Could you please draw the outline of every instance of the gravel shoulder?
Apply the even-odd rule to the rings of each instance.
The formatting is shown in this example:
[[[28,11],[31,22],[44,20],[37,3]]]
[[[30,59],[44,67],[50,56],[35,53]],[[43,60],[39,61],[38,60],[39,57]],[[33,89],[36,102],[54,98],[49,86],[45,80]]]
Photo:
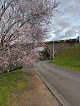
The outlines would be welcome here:
[[[31,69],[27,70],[32,72],[32,77],[30,77],[30,79],[28,80],[30,80],[32,84],[31,85],[28,89],[24,90],[26,91],[22,93],[21,91],[21,93],[16,95],[17,97],[18,95],[18,100],[14,100],[14,102],[18,102],[17,101],[19,102],[19,106],[61,106],[57,99],[55,97],[49,90],[40,78],[37,74],[33,69]]]

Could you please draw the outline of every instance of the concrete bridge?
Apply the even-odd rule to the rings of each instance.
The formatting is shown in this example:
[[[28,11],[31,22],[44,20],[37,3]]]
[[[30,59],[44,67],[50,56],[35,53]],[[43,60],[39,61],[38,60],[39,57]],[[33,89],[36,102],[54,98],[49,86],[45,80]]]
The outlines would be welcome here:
[[[69,40],[64,40],[56,41],[52,41],[46,42],[46,48],[49,54],[50,54],[50,58],[53,58],[58,55],[64,51],[68,49],[74,45],[80,42],[79,41],[78,39],[71,39]]]
[[[72,46],[78,43],[79,43],[79,39],[72,39],[68,40],[64,40],[54,41],[45,42],[45,46],[47,51],[48,51],[49,54],[51,59],[58,55],[64,51],[68,49]],[[24,43],[26,44],[21,44],[21,46],[23,49],[24,47],[26,51],[27,50],[34,49],[35,47],[33,43]],[[37,48],[42,47],[42,43],[38,43],[40,44],[36,45],[36,49]],[[12,45],[12,47],[14,46],[16,45]]]

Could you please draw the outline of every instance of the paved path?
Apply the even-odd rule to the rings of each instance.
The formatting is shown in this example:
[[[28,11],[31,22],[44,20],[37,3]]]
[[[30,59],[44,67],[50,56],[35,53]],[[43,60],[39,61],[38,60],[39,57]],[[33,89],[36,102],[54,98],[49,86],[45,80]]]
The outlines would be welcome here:
[[[59,93],[72,105],[70,106],[80,106],[80,72],[79,72],[72,70],[71,70],[64,68],[59,67],[52,64],[48,61],[42,61],[44,62],[39,62],[34,65],[35,68],[36,66],[37,71],[53,86],[54,86]]]

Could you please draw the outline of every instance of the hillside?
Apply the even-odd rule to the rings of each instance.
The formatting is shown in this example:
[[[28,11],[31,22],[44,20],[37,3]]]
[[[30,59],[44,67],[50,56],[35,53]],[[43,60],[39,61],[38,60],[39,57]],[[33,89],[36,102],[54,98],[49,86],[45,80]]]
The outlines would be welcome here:
[[[79,71],[80,71],[80,43],[76,45],[65,51],[57,56],[52,60],[51,60],[53,64],[61,66],[72,69]]]

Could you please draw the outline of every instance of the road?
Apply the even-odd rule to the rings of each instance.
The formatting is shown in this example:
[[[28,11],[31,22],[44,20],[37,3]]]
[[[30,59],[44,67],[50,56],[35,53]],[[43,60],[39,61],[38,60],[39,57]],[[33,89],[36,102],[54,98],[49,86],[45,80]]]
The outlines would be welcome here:
[[[78,72],[76,71],[63,68],[62,69],[59,67],[57,67],[49,62],[50,61],[42,61],[44,62],[39,62],[34,65],[34,68],[35,66],[37,70],[49,83],[53,86],[54,86],[57,91],[72,105],[70,106],[80,106],[80,72]]]

